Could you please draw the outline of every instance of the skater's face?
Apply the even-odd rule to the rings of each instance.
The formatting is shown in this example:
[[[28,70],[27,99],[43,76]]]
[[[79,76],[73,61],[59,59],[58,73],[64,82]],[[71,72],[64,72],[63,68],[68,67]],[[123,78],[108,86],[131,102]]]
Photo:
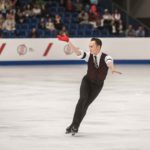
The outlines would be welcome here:
[[[96,55],[99,53],[101,48],[99,44],[98,46],[95,41],[90,41],[89,47],[90,51],[91,54]]]

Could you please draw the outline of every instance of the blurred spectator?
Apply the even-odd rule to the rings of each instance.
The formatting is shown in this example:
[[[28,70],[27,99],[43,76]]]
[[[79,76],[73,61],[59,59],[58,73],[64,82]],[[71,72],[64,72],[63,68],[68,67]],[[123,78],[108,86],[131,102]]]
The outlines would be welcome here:
[[[93,4],[98,5],[98,0],[90,0],[90,3]]]
[[[112,31],[112,15],[110,14],[108,9],[105,9],[104,12],[103,17],[102,15],[103,20],[102,18],[103,24],[102,22],[103,26],[109,31],[110,34]]]
[[[5,7],[6,3],[5,5],[5,0],[0,0],[0,12],[5,13],[6,11],[6,5]]]
[[[78,23],[83,24],[87,24],[89,19],[88,13],[83,10],[78,14],[77,21]]]
[[[61,30],[63,26],[63,24],[61,20],[61,17],[58,15],[55,16],[54,25],[57,30]]]
[[[88,12],[89,12],[90,8],[90,5],[87,3],[84,8],[85,11]]]
[[[111,33],[114,35],[117,35],[116,27],[114,21],[112,24],[112,29]]]
[[[65,0],[60,0],[59,2],[61,6],[65,6]]]
[[[25,16],[27,18],[33,15],[32,8],[30,4],[26,5],[24,8],[24,12],[23,13]]]
[[[121,19],[121,15],[118,11],[117,8],[112,14],[112,18],[115,22],[119,22]]]
[[[46,10],[48,10],[51,6],[52,8],[52,0],[48,0],[45,4],[42,5],[45,5]]]
[[[26,22],[26,18],[24,12],[22,12],[19,8],[16,13],[16,22],[22,24]]]
[[[32,28],[31,32],[29,34],[29,38],[38,38],[39,36],[37,31],[36,28]]]
[[[14,31],[16,29],[15,24],[16,26],[15,17],[11,14],[7,14],[6,19],[3,23],[2,28],[4,30],[10,31]]]
[[[89,15],[89,20],[92,21],[98,19],[96,18],[100,16],[100,15],[97,9],[97,6],[95,5],[91,5]]]
[[[121,21],[120,19],[118,28],[119,34],[123,34],[124,32],[124,26],[122,22],[122,19]]]
[[[83,8],[83,3],[82,5],[81,0],[76,0],[76,2],[74,4],[75,9],[77,12],[81,12],[81,11]]]
[[[6,10],[8,10],[12,9],[13,5],[12,0],[4,0],[6,4]]]
[[[143,26],[139,26],[137,30],[136,31],[136,37],[145,37],[145,31]]]
[[[41,7],[41,17],[47,17],[45,18],[52,17],[52,15],[48,10],[48,8],[44,3]]]
[[[45,18],[41,18],[38,26],[40,29],[45,29],[46,27]]]
[[[119,34],[119,29],[120,31],[119,27],[120,29],[119,25],[120,27],[121,15],[118,11],[117,9],[113,12],[112,17],[112,19],[113,29],[115,25],[116,33]]]
[[[73,12],[74,10],[74,8],[72,0],[66,0],[66,7],[65,5],[66,11],[68,11]]]
[[[0,10],[4,15],[6,12],[6,11],[11,9],[13,5],[12,1],[10,0],[0,0]]]
[[[92,5],[89,12],[89,23],[93,25],[94,28],[96,28],[96,22],[99,17],[100,17],[100,13],[98,12],[97,7],[96,5]]]
[[[12,0],[12,5],[14,9],[16,5],[18,0]]]
[[[64,26],[63,22],[60,16],[59,15],[55,15],[56,12],[51,12],[51,7],[61,7],[59,6],[65,7],[68,12],[64,12],[64,8],[63,11],[62,17],[63,17],[66,24],[69,23],[67,27],[69,27],[71,23],[75,23],[74,18],[71,17],[75,17],[78,12],[77,23],[82,24],[92,24],[94,28],[100,29],[106,28],[107,30],[103,30],[102,34],[109,33],[107,32],[108,30],[110,34],[116,35],[116,36],[121,34],[124,35],[124,33],[129,37],[145,37],[145,31],[144,27],[140,26],[138,28],[135,32],[131,24],[125,32],[124,29],[123,22],[121,14],[117,9],[111,14],[108,10],[109,9],[105,9],[103,16],[101,16],[100,12],[97,10],[104,10],[102,6],[98,9],[99,7],[99,2],[102,0],[26,0],[28,1],[22,0],[0,0],[0,30],[3,34],[3,30],[12,31],[14,31],[16,27],[15,27],[17,22],[17,25],[18,29],[26,29],[34,27],[38,24],[38,29],[47,29],[55,32],[56,31],[63,33],[68,34],[68,30]],[[37,33],[34,28],[32,32],[32,37],[39,37],[38,33]],[[56,8],[56,11],[61,10]],[[54,19],[54,23],[52,20],[50,19]],[[44,32],[38,32],[41,33],[46,33]],[[70,21],[73,19],[73,22]],[[75,10],[76,12],[73,11]]]
[[[124,31],[123,27],[124,29],[122,22],[122,20],[120,20],[118,26],[116,26],[116,25],[113,21],[112,26],[112,34],[118,36],[118,35],[122,35],[122,37],[124,32],[123,29]]]
[[[0,32],[2,29],[3,24],[4,20],[4,18],[1,12],[0,14]]]
[[[51,30],[49,31],[54,31],[55,29],[54,23],[53,23],[51,18],[48,18],[47,22],[46,23],[46,29]]]
[[[3,15],[6,14],[6,10],[7,12],[6,7],[5,0],[0,0],[0,11]]]
[[[41,9],[39,5],[34,5],[32,11],[33,15],[36,16],[40,16],[41,14]]]
[[[69,36],[69,33],[67,29],[66,30],[66,26],[63,26],[61,31],[58,33],[61,35],[65,35]]]
[[[98,17],[96,20],[96,27],[94,27],[100,30],[103,28],[102,24],[101,17]]]
[[[126,34],[127,37],[135,37],[136,35],[135,34],[135,30],[134,30],[132,25],[129,25],[127,29],[125,34]]]

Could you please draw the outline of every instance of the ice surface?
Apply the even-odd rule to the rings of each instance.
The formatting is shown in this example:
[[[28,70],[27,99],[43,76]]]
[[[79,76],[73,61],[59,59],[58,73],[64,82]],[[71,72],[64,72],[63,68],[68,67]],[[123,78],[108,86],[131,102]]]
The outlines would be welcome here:
[[[8,67],[0,67],[0,150],[149,150],[150,148],[150,69],[150,65],[134,65],[136,66],[120,65],[116,67],[123,72],[123,75],[112,75],[110,71],[103,89],[101,93],[89,108],[87,114],[82,123],[78,134],[74,137],[65,134],[65,128],[71,123],[74,111],[79,95],[79,91],[80,83],[84,74],[86,73],[86,65],[75,65],[59,66],[52,66]]]

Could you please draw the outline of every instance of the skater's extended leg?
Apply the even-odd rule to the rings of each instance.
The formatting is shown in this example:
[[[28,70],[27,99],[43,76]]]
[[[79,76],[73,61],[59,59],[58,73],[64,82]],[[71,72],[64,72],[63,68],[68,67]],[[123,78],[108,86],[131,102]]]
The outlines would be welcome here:
[[[86,114],[87,110],[89,106],[96,98],[102,89],[103,87],[103,82],[98,83],[100,84],[92,84],[91,88],[90,89],[90,94],[88,100],[87,100],[82,113],[83,114],[80,119],[79,124],[80,126],[80,122],[81,123],[83,119]]]
[[[86,76],[85,76],[82,81],[80,88],[80,97],[75,109],[75,111],[72,123],[74,127],[74,128],[78,129],[80,123],[81,117],[83,116],[83,112],[85,111],[83,111],[88,100],[89,95],[90,91],[90,88],[88,82],[90,81],[88,81]]]

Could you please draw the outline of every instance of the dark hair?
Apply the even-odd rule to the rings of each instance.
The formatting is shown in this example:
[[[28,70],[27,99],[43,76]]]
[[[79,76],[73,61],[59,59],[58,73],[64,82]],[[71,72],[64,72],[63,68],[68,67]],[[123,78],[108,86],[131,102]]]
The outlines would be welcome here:
[[[92,38],[91,41],[95,41],[96,44],[100,46],[102,46],[102,41],[100,39],[96,38]]]

